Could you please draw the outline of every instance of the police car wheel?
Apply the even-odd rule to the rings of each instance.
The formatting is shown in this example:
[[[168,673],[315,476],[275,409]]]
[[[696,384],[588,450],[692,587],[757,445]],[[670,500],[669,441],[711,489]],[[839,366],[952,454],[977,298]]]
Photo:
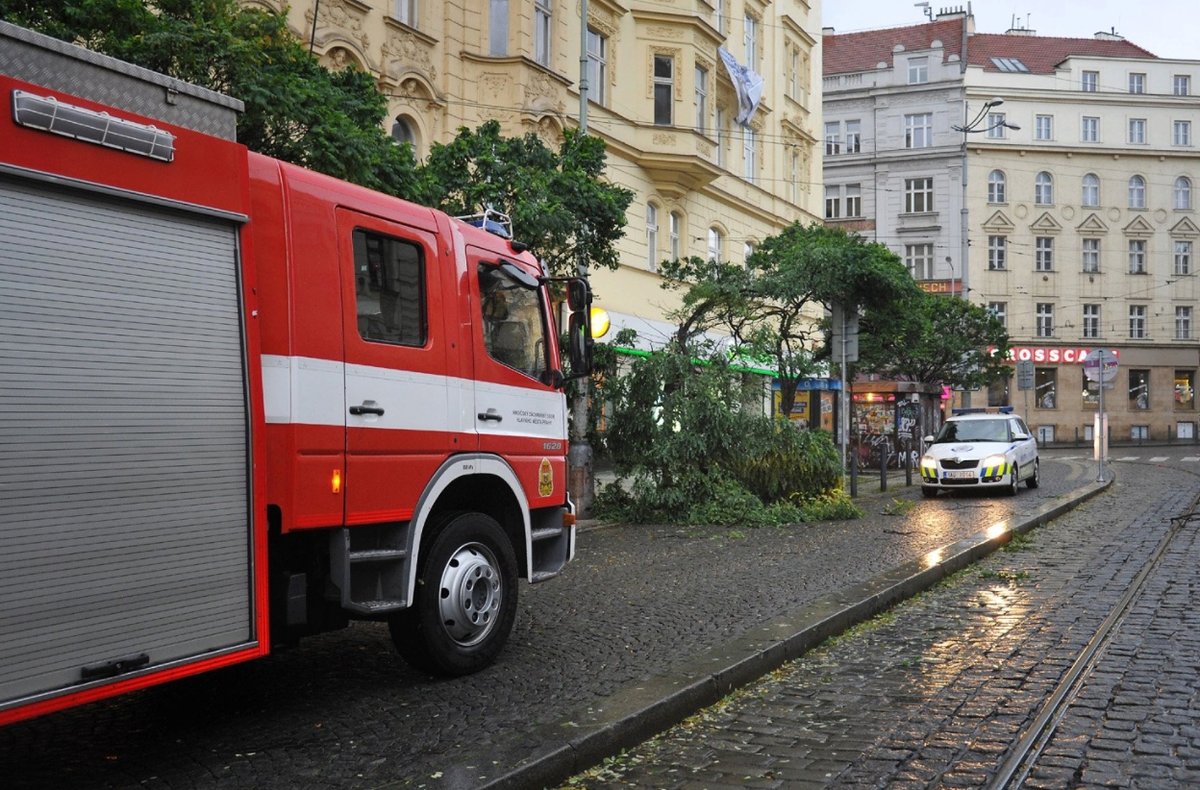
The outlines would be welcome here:
[[[1035,489],[1039,487],[1040,483],[1040,459],[1035,459],[1033,471],[1032,475],[1026,480],[1026,484],[1029,489]]]
[[[1005,489],[1005,494],[1011,496],[1017,495],[1018,491],[1020,478],[1018,466],[1014,463],[1012,466],[1008,483]]]
[[[927,498],[933,498],[937,497],[938,493],[938,488],[931,486],[922,486],[921,491],[922,495]]]

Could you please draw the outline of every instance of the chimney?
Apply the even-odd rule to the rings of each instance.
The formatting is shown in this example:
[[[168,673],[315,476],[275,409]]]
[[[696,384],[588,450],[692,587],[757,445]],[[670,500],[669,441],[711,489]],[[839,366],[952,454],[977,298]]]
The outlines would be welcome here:
[[[1017,19],[1016,15],[1012,15],[1010,27],[1005,33],[1005,35],[1014,36],[1027,36],[1031,37],[1036,36],[1036,31],[1028,27],[1028,17],[1024,25]]]
[[[968,12],[961,6],[956,7],[946,8],[940,8],[937,14],[937,20],[963,18],[967,16]]]
[[[829,35],[835,35],[835,28],[831,26],[826,26],[822,28],[822,36]]]
[[[1100,31],[1095,33],[1093,37],[1097,40],[1110,41],[1125,41],[1124,37],[1120,35],[1116,32],[1115,27],[1113,27],[1110,32]]]

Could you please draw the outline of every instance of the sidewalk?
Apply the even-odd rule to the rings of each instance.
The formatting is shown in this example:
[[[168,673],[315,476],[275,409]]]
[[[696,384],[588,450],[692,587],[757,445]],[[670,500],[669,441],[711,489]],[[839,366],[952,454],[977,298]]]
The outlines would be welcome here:
[[[584,704],[563,720],[531,729],[477,754],[461,755],[454,768],[443,773],[436,786],[455,788],[480,787],[528,788],[554,786],[582,770],[640,742],[723,698],[732,690],[756,680],[825,640],[913,595],[1000,547],[1012,537],[1050,520],[1103,490],[1110,484],[1088,483],[1034,505],[1011,520],[1006,529],[998,529],[985,512],[970,536],[951,542],[855,583],[829,587],[807,603],[764,620],[736,637],[682,658],[666,671],[627,683],[598,702]],[[878,513],[890,498],[918,499],[919,486],[905,487],[903,472],[889,476],[887,492],[880,492],[879,477],[860,479],[859,506],[871,512],[859,527],[865,541],[884,532],[901,535],[922,529],[916,517],[894,519],[880,530]],[[629,528],[589,521],[581,524],[582,531],[619,532]],[[985,511],[995,502],[1014,502],[1007,500],[952,500]],[[709,568],[698,567],[697,584],[704,584]],[[844,562],[833,555],[825,561]]]

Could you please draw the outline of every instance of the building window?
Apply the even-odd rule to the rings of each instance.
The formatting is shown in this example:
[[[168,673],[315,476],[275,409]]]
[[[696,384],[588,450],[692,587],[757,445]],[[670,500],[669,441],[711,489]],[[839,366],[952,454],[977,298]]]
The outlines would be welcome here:
[[[1042,171],[1035,176],[1035,203],[1039,205],[1049,205],[1053,203],[1053,178],[1048,172]]]
[[[754,129],[747,126],[742,129],[743,146],[744,178],[754,184],[757,179],[757,134]]]
[[[1187,275],[1191,274],[1190,260],[1192,256],[1192,241],[1188,240],[1176,240],[1174,243],[1174,275]]]
[[[905,213],[925,213],[933,211],[933,178],[928,178],[905,179]]]
[[[1046,409],[1056,409],[1057,368],[1035,368],[1035,403],[1037,408]]]
[[[744,16],[744,45],[747,65],[752,69],[757,70],[758,54],[758,20],[748,14]]]
[[[1133,425],[1131,427],[1130,436],[1131,440],[1138,441],[1144,441],[1150,438],[1148,425]]]
[[[671,212],[669,215],[669,234],[670,252],[671,260],[678,260],[680,257],[680,244],[682,229],[682,215],[678,212]]]
[[[1081,90],[1085,92],[1095,92],[1098,90],[1099,78],[1099,71],[1083,71],[1081,75]]]
[[[1173,80],[1173,94],[1177,96],[1186,96],[1190,95],[1190,75],[1174,75]]]
[[[650,271],[655,271],[657,267],[658,257],[658,209],[656,205],[648,202],[646,212],[647,265]]]
[[[987,117],[987,137],[993,139],[1002,139],[1006,137],[1005,130],[1006,117],[1004,113],[989,113]]]
[[[674,60],[671,56],[661,55],[654,55],[653,67],[654,123],[661,126],[670,126],[673,122],[674,64]]]
[[[1082,180],[1082,205],[1085,207],[1099,207],[1100,203],[1100,182],[1099,177],[1091,173],[1087,173]]]
[[[715,0],[713,12],[714,25],[720,34],[724,35],[726,31],[726,4],[725,0]]]
[[[391,131],[391,137],[393,141],[398,144],[408,144],[416,148],[416,135],[412,125],[408,119],[402,116],[398,116],[394,119]]]
[[[1173,145],[1178,146],[1191,146],[1191,122],[1186,120],[1175,120],[1173,123]]]
[[[1041,272],[1053,271],[1053,243],[1054,239],[1051,237],[1035,237],[1035,270]]]
[[[727,118],[726,110],[722,107],[718,106],[716,110],[715,120],[717,144],[716,148],[717,162],[718,167],[722,168],[726,167],[726,160],[725,143],[727,136],[726,132]]]
[[[587,32],[587,59],[588,99],[602,105],[606,104],[607,68],[607,38],[589,28]]]
[[[1135,239],[1128,242],[1128,251],[1129,273],[1134,274],[1143,274],[1147,273],[1146,264],[1146,240]]]
[[[825,219],[836,219],[840,218],[841,190],[840,186],[831,185],[825,187]]]
[[[704,133],[707,129],[707,123],[709,115],[707,98],[708,92],[708,70],[698,66],[695,69],[695,99],[696,115],[695,126],[698,132]]]
[[[1036,336],[1042,338],[1054,337],[1054,305],[1051,303],[1036,303],[1036,310],[1035,319],[1036,323],[1035,332]]]
[[[861,120],[854,119],[845,121],[845,153],[849,154],[861,152]]]
[[[534,53],[535,61],[542,66],[549,67],[551,55],[551,35],[552,27],[551,0],[535,0],[534,31]]]
[[[395,18],[400,22],[413,28],[418,28],[418,0],[395,0],[394,4]]]
[[[1145,305],[1129,305],[1129,339],[1144,339],[1148,337],[1146,324],[1147,308]]]
[[[825,122],[825,155],[838,155],[841,151],[841,126],[840,122]]]
[[[1180,370],[1176,369],[1174,375],[1174,386],[1175,392],[1174,396],[1176,409],[1183,409],[1190,410],[1195,408],[1195,370]]]
[[[494,56],[504,56],[508,54],[509,10],[509,0],[489,0],[489,55]]]
[[[1129,73],[1129,93],[1134,94],[1140,94],[1145,93],[1146,77],[1145,73]]]
[[[799,71],[800,63],[800,54],[798,45],[789,40],[786,44],[785,61],[785,91],[787,96],[795,100],[800,101],[799,89],[800,81]]]
[[[1146,183],[1144,178],[1138,175],[1130,177],[1128,184],[1128,207],[1131,209],[1144,209],[1146,206]]]
[[[847,218],[858,218],[862,217],[862,209],[861,184],[847,184],[845,188],[845,214]]]
[[[905,147],[910,149],[932,147],[932,113],[920,113],[918,114],[908,114],[904,115],[905,127]]]
[[[1133,410],[1149,410],[1150,386],[1150,371],[1146,369],[1130,369],[1128,375],[1128,390],[1129,408]]]
[[[708,255],[710,261],[721,261],[723,254],[723,244],[724,240],[723,235],[717,228],[710,228],[708,232]]]
[[[1128,142],[1131,144],[1146,144],[1146,119],[1134,118],[1129,120]]]
[[[1189,178],[1184,176],[1179,176],[1174,183],[1174,208],[1178,210],[1187,210],[1191,209],[1191,182]]]
[[[1053,139],[1053,116],[1040,114],[1035,116],[1035,140],[1048,141]]]
[[[989,302],[986,309],[994,315],[1003,327],[1007,327],[1007,302]]]
[[[1007,236],[998,235],[992,235],[988,237],[988,266],[989,270],[997,271],[1006,269]]]
[[[1192,306],[1176,306],[1175,311],[1175,339],[1182,340],[1186,340],[1191,339],[1192,335],[1191,329],[1193,310]]]
[[[798,205],[801,201],[800,172],[801,158],[797,146],[793,146],[788,159],[788,186],[790,190],[791,202]]]
[[[1081,142],[1099,142],[1099,117],[1089,116],[1083,116],[1081,120]]]
[[[988,203],[1006,203],[1006,176],[1001,170],[994,170],[989,173],[987,190],[988,190]]]
[[[1100,337],[1100,304],[1083,304],[1082,309],[1083,338],[1094,339]]]
[[[914,280],[927,280],[933,277],[933,244],[917,244],[905,245],[905,262],[909,272]]]
[[[1082,270],[1086,273],[1098,273],[1100,270],[1100,239],[1096,238],[1085,238],[1081,240],[1082,248]]]
[[[913,57],[908,59],[908,84],[922,84],[928,82],[928,57]]]

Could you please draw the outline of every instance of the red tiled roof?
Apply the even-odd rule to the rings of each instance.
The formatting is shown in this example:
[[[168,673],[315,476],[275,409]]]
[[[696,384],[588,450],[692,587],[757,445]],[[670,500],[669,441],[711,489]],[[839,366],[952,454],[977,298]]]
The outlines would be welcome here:
[[[1153,54],[1142,48],[1125,40],[1104,40],[1088,38],[1067,38],[997,34],[975,34],[968,41],[968,58],[971,65],[983,66],[985,71],[1000,71],[990,59],[994,57],[1018,58],[1032,73],[1053,73],[1057,65],[1071,56],[1090,56],[1132,58],[1157,58]]]
[[[901,43],[906,51],[927,50],[933,41],[938,40],[943,45],[946,59],[953,53],[961,56],[963,27],[966,21],[964,16],[911,26],[881,29],[841,34],[827,34],[823,36],[823,75],[829,75],[873,70],[881,62],[893,65],[894,46]]]

